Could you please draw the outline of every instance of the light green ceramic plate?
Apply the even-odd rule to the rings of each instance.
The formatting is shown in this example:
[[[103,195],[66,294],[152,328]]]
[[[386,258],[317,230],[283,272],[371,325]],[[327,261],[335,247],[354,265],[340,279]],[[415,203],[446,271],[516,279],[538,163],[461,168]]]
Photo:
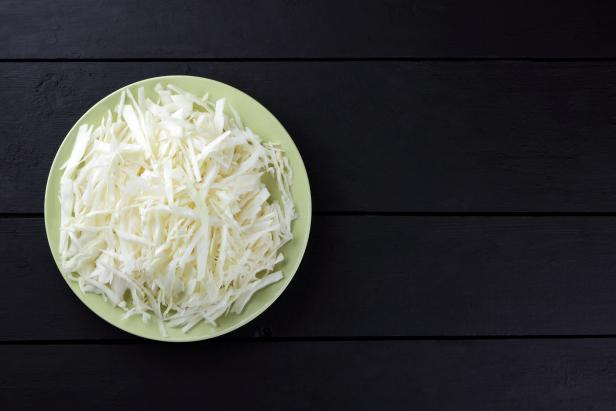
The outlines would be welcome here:
[[[311,197],[308,178],[301,156],[288,133],[272,114],[258,102],[246,94],[226,84],[209,79],[189,76],[166,76],[143,80],[125,87],[136,93],[138,87],[143,87],[147,96],[154,97],[154,87],[157,83],[166,84],[173,84],[201,96],[208,92],[213,99],[224,97],[239,113],[244,123],[259,135],[263,140],[278,143],[284,150],[289,159],[294,174],[292,192],[299,216],[293,223],[294,240],[286,245],[282,250],[286,258],[280,267],[284,274],[284,279],[256,293],[240,315],[230,314],[220,319],[217,327],[202,323],[185,334],[180,329],[168,328],[169,337],[162,337],[155,322],[144,323],[137,316],[126,320],[121,319],[122,310],[113,307],[98,295],[82,293],[74,282],[66,282],[81,301],[100,317],[118,328],[138,336],[163,341],[183,342],[207,339],[227,333],[247,323],[256,317],[274,302],[290,282],[300,263],[308,241],[311,219]],[[113,108],[119,101],[121,89],[102,99],[84,114],[68,133],[60,147],[53,162],[49,175],[46,188],[44,209],[47,238],[54,258],[60,269],[58,252],[60,213],[59,195],[60,167],[68,159],[76,137],[78,128],[83,124],[98,124],[104,113]]]

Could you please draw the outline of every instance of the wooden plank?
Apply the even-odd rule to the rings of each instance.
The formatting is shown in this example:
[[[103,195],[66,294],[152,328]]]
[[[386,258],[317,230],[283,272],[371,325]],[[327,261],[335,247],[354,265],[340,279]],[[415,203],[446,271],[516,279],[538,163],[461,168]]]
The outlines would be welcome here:
[[[152,76],[175,73],[200,75],[222,80],[247,91],[275,113],[292,134],[307,164],[317,211],[492,212],[608,212],[616,211],[616,164],[612,156],[616,149],[616,63],[462,62],[347,62],[85,63],[0,63],[0,94],[7,103],[0,117],[0,126],[4,131],[0,144],[0,212],[42,212],[44,187],[51,161],[65,134],[82,113],[108,93],[128,83]]]
[[[88,409],[132,410],[152,407],[174,409],[201,403],[209,409],[274,409],[278,410],[357,409],[519,410],[523,409],[576,410],[586,409],[604,410],[616,408],[616,373],[613,365],[616,361],[616,346],[613,339],[576,340],[434,341],[342,342],[225,342],[173,345],[169,344],[0,346],[0,363],[4,364],[0,384],[0,406],[4,409],[73,409],[76,404],[88,404]]]
[[[260,317],[231,335],[235,337],[267,336],[300,338],[305,337],[535,335],[616,334],[616,277],[613,272],[616,265],[616,218],[612,217],[338,217],[315,216],[307,254],[291,285],[274,305]],[[50,256],[41,219],[0,219],[0,260],[3,264],[0,289],[5,290],[0,308],[0,339],[5,341],[75,339],[97,340],[129,337],[97,318],[73,296],[58,272]]]
[[[73,0],[61,2],[5,0],[0,5],[0,55],[4,58],[258,58],[447,57],[615,57],[616,47],[611,40],[616,34],[616,6],[610,2],[566,1],[555,5],[548,2],[491,1],[479,0],[460,2],[452,0],[388,1],[367,0],[350,3],[340,0],[321,0],[309,2],[274,0],[258,2],[239,0],[221,2],[192,0],[179,3],[159,0],[148,1],[147,6],[136,0],[109,3]]]

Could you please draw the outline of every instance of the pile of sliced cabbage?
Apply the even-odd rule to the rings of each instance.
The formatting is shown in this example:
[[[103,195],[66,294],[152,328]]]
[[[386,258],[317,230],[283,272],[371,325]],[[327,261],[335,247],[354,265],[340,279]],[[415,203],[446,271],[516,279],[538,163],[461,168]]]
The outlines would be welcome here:
[[[288,160],[278,147],[264,142],[248,128],[243,126],[240,118],[230,105],[226,106],[231,115],[225,114],[225,98],[213,102],[206,95],[201,98],[172,85],[156,85],[156,99],[146,98],[141,88],[136,96],[124,90],[117,106],[105,115],[98,127],[86,125],[80,127],[70,158],[63,166],[60,191],[61,213],[60,254],[63,271],[70,280],[77,282],[82,292],[100,294],[109,302],[125,311],[124,317],[141,316],[144,321],[157,321],[162,334],[166,335],[166,327],[180,327],[185,333],[202,321],[216,326],[216,320],[229,312],[240,313],[256,291],[282,279],[283,275],[275,266],[284,259],[279,248],[292,239],[291,224],[296,214],[290,191],[291,173]],[[269,177],[278,193],[275,201],[263,181]]]

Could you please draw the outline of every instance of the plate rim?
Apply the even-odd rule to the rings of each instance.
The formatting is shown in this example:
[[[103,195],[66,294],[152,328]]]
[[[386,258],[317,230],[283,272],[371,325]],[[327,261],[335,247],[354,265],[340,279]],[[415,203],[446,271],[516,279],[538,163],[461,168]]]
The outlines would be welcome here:
[[[301,153],[290,134],[274,114],[266,107],[250,95],[242,90],[223,82],[206,77],[189,75],[163,75],[142,79],[122,86],[101,98],[79,117],[65,135],[57,149],[49,169],[45,187],[44,202],[44,219],[46,239],[55,264],[60,275],[73,293],[80,301],[84,305],[97,316],[112,326],[137,337],[164,342],[191,342],[207,340],[221,336],[234,331],[252,321],[263,313],[276,301],[289,285],[294,277],[302,261],[309,243],[312,219],[312,196],[308,174]],[[68,138],[90,112],[107,100],[112,98],[123,90],[132,87],[138,86],[142,83],[156,81],[171,81],[178,78],[183,78],[216,83],[224,88],[230,88],[264,110],[278,123],[286,135],[290,144],[297,153],[298,162],[293,172],[299,171],[305,176],[306,184],[307,205],[306,220],[306,230],[305,239],[300,246],[297,261],[285,275],[288,279],[277,291],[273,296],[253,313],[243,318],[236,323],[223,329],[218,329],[209,335],[170,337],[146,335],[121,324],[116,324],[110,321],[85,301],[85,294],[72,286],[70,280],[64,275],[53,249],[50,239],[50,224],[49,218],[51,203],[50,183],[53,172],[60,169],[57,164],[59,154],[67,143]]]

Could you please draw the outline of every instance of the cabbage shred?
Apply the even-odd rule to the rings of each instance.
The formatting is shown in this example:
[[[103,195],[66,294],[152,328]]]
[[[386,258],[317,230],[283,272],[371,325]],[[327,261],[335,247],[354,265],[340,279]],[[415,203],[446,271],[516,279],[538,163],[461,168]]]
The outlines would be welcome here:
[[[104,116],[99,126],[84,125],[80,127],[71,155],[63,167],[59,194],[61,205],[60,253],[63,271],[70,280],[77,282],[82,292],[100,294],[109,302],[125,311],[124,317],[141,316],[144,321],[157,320],[162,334],[166,336],[166,326],[180,327],[185,333],[204,320],[215,326],[217,319],[229,312],[240,313],[256,291],[282,279],[283,275],[275,266],[284,259],[279,248],[292,239],[291,224],[296,214],[290,191],[292,176],[287,157],[277,146],[264,142],[248,128],[243,126],[237,113],[229,106],[232,116],[225,115],[225,98],[212,102],[207,95],[201,98],[171,85],[163,86],[158,84],[156,101],[146,98],[142,88],[134,97],[129,90],[123,91],[118,106]],[[270,176],[279,194],[279,200],[273,200],[263,180],[266,175]]]

